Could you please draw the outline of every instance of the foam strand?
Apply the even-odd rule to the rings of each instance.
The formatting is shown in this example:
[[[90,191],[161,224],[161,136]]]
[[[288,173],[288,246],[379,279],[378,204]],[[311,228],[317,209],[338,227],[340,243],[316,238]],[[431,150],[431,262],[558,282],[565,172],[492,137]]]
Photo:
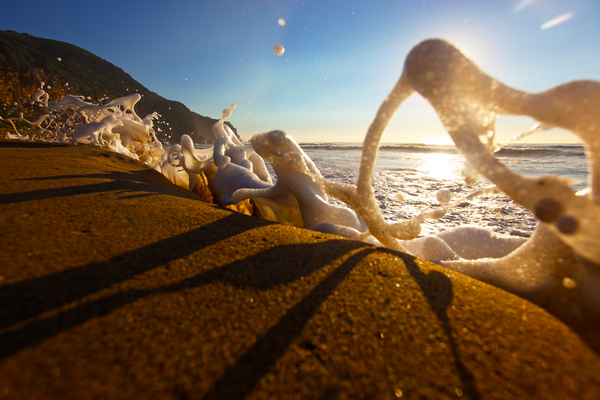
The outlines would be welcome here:
[[[596,134],[600,124],[600,117],[595,109],[600,99],[600,83],[590,81],[578,81],[568,83],[539,94],[530,94],[506,87],[483,73],[457,49],[442,40],[430,40],[417,45],[407,56],[405,68],[400,81],[405,81],[433,105],[456,145],[475,169],[494,183],[515,201],[535,213],[541,223],[532,237],[520,248],[504,257],[493,260],[463,261],[449,261],[442,264],[543,304],[556,313],[564,312],[564,307],[556,294],[566,288],[561,284],[566,279],[577,283],[577,296],[570,296],[569,307],[586,319],[600,321],[600,278],[600,248],[597,244],[600,237],[600,211],[598,204],[600,185],[600,137]],[[527,178],[513,172],[493,156],[493,147],[487,138],[490,131],[494,131],[494,121],[500,113],[515,115],[528,115],[545,125],[561,127],[572,131],[584,140],[590,167],[589,196],[578,196],[558,177]],[[569,268],[565,267],[565,260],[569,260]]]
[[[189,190],[196,193],[207,201],[212,201],[216,195],[218,199],[221,195],[217,195],[214,190],[210,190],[207,175],[213,177],[215,168],[212,162],[212,150],[208,151],[199,151],[194,148],[193,141],[189,135],[182,135],[181,142],[178,153],[169,155],[169,161],[176,160],[179,162],[173,166],[178,167],[182,167],[188,175]]]
[[[352,185],[329,182],[321,178],[317,180],[330,195],[350,205],[365,222],[369,230],[384,246],[401,251],[407,251],[396,239],[413,239],[421,232],[420,224],[415,222],[401,222],[394,229],[385,221],[376,201],[371,183],[377,157],[380,142],[384,131],[392,117],[398,108],[414,91],[402,77],[380,107],[373,122],[370,126],[364,141],[358,180],[356,188]]]
[[[254,199],[266,195],[275,201],[277,197],[285,201],[285,197],[289,197],[290,192],[297,201],[304,228],[320,231],[325,228],[329,231],[337,229],[333,226],[340,226],[354,229],[360,232],[366,231],[366,225],[354,211],[334,205],[329,204],[327,195],[316,181],[315,177],[322,178],[321,173],[313,162],[304,152],[293,138],[281,131],[272,131],[262,134],[254,135],[251,140],[252,146],[258,154],[268,160],[277,174],[277,183],[268,191],[255,191],[254,195],[250,191],[239,192],[245,196],[252,195]]]
[[[494,145],[494,153],[498,152],[505,146],[511,143],[524,138],[534,133],[544,131],[554,127],[547,126],[538,122],[533,125],[531,129],[525,132],[520,133],[505,141]]]
[[[13,128],[15,132],[15,136],[10,135],[10,137],[8,133],[5,134],[5,138],[8,139],[21,139],[24,137],[18,131],[13,121],[17,120],[18,121],[22,121],[23,119],[23,115],[21,112],[18,118],[14,117],[10,118],[2,118],[0,115],[0,121],[5,121],[9,123]]]
[[[574,282],[578,289],[569,306],[584,318],[600,321],[600,248],[597,244],[600,238],[600,139],[597,134],[600,124],[600,115],[596,109],[600,101],[600,83],[589,81],[571,82],[538,94],[530,94],[509,88],[483,73],[457,49],[442,40],[429,40],[416,45],[406,58],[404,70],[397,84],[381,106],[364,139],[358,186],[329,182],[320,178],[319,183],[331,195],[349,204],[365,221],[373,235],[388,247],[411,251],[432,259],[453,260],[455,253],[442,238],[426,238],[400,244],[395,239],[412,239],[420,232],[420,223],[425,216],[437,217],[435,210],[432,215],[424,214],[408,221],[392,224],[385,222],[375,200],[371,181],[382,133],[391,117],[406,98],[416,91],[432,104],[454,142],[467,160],[467,166],[486,177],[511,198],[534,213],[541,223],[531,238],[517,250],[494,260],[446,261],[444,265],[528,298],[541,302],[557,313],[565,311],[561,302],[552,298],[553,294],[564,289],[563,281]],[[493,143],[496,119],[500,114],[529,115],[541,123],[531,131],[550,126],[561,127],[572,131],[584,140],[590,166],[589,191],[584,195],[576,195],[569,187],[569,182],[558,177],[526,178],[512,171],[494,157],[495,147]],[[467,171],[466,178],[473,181],[473,174]],[[569,260],[570,269],[565,267],[565,260]],[[452,241],[450,232],[444,239]]]
[[[415,90],[426,98],[434,107],[456,145],[477,171],[493,182],[514,200],[533,212],[551,231],[583,257],[595,263],[600,263],[600,247],[596,245],[600,236],[600,208],[598,204],[600,193],[600,137],[596,134],[600,124],[600,118],[594,105],[600,101],[600,82],[578,81],[568,83],[539,94],[530,94],[509,88],[484,74],[456,48],[441,40],[429,40],[418,45],[408,54],[401,80],[406,79]],[[481,140],[493,127],[496,116],[502,113],[513,115],[528,115],[546,125],[561,127],[572,131],[584,140],[590,166],[590,184],[591,191],[589,196],[576,196],[566,183],[558,177],[527,178],[513,172],[493,156],[493,149]]]

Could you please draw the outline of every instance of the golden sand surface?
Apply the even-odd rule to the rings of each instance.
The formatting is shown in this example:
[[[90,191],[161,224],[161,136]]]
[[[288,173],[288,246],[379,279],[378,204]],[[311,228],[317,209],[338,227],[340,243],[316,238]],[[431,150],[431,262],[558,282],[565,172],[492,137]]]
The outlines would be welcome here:
[[[98,148],[0,140],[0,398],[23,399],[372,399],[384,398],[475,399],[600,399],[600,357],[568,327],[534,304],[434,264],[401,253],[334,236],[264,221],[200,201],[196,195],[169,183],[162,175],[138,162]]]

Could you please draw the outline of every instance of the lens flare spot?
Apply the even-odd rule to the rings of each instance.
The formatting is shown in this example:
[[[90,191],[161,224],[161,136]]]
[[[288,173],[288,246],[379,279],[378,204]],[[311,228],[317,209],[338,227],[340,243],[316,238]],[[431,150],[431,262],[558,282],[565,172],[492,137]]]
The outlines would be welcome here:
[[[540,28],[542,30],[548,29],[558,25],[565,22],[569,20],[573,17],[573,13],[567,13],[551,20],[541,25]]]

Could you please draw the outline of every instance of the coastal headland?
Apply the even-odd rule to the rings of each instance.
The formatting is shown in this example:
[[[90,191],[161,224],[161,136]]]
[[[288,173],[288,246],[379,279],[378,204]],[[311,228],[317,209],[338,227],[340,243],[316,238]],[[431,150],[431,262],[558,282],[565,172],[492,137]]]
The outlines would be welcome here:
[[[571,329],[538,306],[486,284],[409,255],[347,239],[261,220],[206,203],[138,161],[99,148],[4,140],[0,144],[0,398],[31,399],[237,399],[296,398],[307,399],[444,398],[496,399],[517,398],[600,399],[600,357]]]

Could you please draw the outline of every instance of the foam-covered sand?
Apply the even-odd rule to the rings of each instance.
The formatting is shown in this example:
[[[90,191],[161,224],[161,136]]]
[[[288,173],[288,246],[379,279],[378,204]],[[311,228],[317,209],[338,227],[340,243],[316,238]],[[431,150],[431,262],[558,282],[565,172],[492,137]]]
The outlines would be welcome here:
[[[198,200],[197,195],[169,183],[164,176],[137,161],[98,148],[0,140],[0,397],[21,399],[152,398],[194,399],[199,398],[412,398],[600,398],[600,358],[580,337],[551,315],[527,301],[460,274],[398,252],[334,236],[273,223],[243,215]]]

